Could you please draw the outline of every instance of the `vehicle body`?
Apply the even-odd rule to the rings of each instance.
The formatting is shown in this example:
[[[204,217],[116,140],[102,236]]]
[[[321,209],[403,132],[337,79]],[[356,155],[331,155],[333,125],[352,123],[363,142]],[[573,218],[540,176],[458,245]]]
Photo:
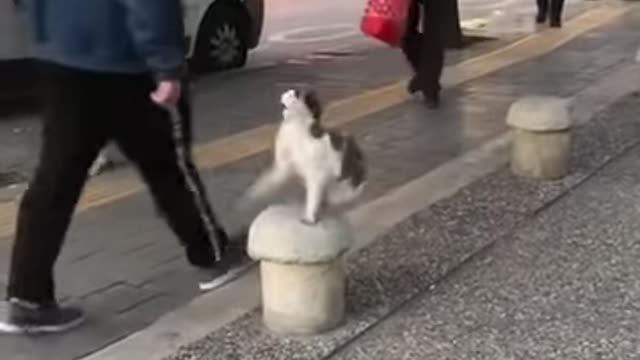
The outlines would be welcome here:
[[[264,0],[183,0],[185,31],[188,52],[187,56],[197,71],[207,71],[222,70],[242,66],[246,63],[248,51],[258,45],[262,29],[264,14]],[[29,36],[25,18],[18,8],[15,0],[2,0],[0,4],[0,62],[13,62],[30,59],[31,53]]]

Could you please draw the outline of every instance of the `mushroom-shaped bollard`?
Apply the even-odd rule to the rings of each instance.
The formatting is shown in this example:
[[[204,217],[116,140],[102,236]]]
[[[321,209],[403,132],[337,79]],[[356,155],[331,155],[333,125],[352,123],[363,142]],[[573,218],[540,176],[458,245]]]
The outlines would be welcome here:
[[[510,107],[507,117],[507,124],[513,129],[513,136],[511,168],[515,174],[525,177],[550,180],[558,179],[567,175],[569,167],[570,147],[570,134],[571,122],[568,108],[569,100],[548,96],[528,96],[517,101]]]
[[[259,261],[262,291],[263,318],[266,326],[275,332],[287,335],[311,335],[328,331],[340,325],[345,316],[346,284],[342,255],[348,251],[352,244],[352,236],[350,226],[344,218],[336,215],[326,215],[317,224],[311,225],[304,224],[301,220],[302,211],[299,206],[285,205],[275,205],[266,209],[254,220],[249,231],[248,252],[253,259]]]

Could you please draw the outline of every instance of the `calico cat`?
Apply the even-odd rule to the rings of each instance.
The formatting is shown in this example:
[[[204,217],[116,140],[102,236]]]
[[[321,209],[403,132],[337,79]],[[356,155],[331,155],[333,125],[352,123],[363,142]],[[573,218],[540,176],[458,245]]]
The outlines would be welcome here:
[[[314,92],[303,92],[296,90],[289,90],[282,94],[281,102],[284,107],[282,121],[275,139],[274,160],[272,167],[268,170],[250,187],[245,196],[245,201],[256,202],[275,192],[290,180],[299,179],[306,190],[306,201],[302,221],[307,224],[314,224],[318,222],[320,212],[323,206],[345,204],[354,200],[360,195],[366,183],[366,167],[363,153],[353,137],[343,135],[338,132],[325,129],[321,123],[322,107]]]

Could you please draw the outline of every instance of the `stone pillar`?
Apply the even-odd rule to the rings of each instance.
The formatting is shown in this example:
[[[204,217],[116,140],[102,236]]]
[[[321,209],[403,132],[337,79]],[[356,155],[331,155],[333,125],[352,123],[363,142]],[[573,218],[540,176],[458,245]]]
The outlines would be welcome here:
[[[252,224],[249,232],[248,253],[255,260],[260,261],[260,270],[262,294],[263,319],[267,327],[275,332],[287,335],[311,335],[331,330],[341,324],[345,316],[346,282],[342,256],[349,250],[352,244],[351,228],[343,217],[327,215],[314,225],[307,225],[301,222],[302,211],[299,207],[283,205],[270,207],[261,213]]]
[[[507,116],[507,124],[512,128],[513,136],[511,167],[513,172],[520,176],[531,178],[551,180],[559,179],[567,175],[569,168],[570,146],[570,132],[571,124],[568,107],[569,101],[561,98],[546,96],[529,96],[516,101],[511,107]]]

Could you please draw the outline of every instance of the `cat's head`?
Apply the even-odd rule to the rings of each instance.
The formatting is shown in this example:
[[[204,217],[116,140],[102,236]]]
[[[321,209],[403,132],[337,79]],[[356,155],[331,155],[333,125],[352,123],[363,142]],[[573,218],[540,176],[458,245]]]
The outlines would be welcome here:
[[[292,89],[283,93],[281,97],[281,102],[284,107],[286,117],[287,114],[294,114],[297,116],[310,116],[314,122],[318,121],[322,115],[323,110],[320,102],[315,92],[311,90],[305,91]]]

